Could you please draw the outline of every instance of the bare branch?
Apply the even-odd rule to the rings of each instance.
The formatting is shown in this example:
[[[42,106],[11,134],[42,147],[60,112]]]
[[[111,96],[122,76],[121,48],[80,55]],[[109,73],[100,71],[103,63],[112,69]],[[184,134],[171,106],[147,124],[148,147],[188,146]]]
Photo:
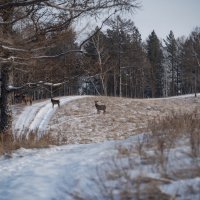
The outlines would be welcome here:
[[[108,19],[116,13],[116,10],[115,12],[109,15],[106,19],[102,21],[101,26],[95,30],[93,34],[91,35],[80,44],[80,48],[82,48],[82,46],[92,38],[95,36],[93,35],[95,35],[101,30],[103,26],[108,20]]]
[[[46,59],[53,58],[57,58],[66,54],[73,53],[82,53],[80,54],[85,53],[81,50],[70,50],[65,52],[52,56],[39,56],[31,57],[31,59]]]
[[[48,82],[38,81],[39,82],[31,83],[27,83],[21,86],[17,86],[9,85],[6,90],[9,92],[17,91],[28,87],[29,88],[43,87],[44,86],[57,87],[61,86],[69,81],[65,81],[60,83],[52,83]]]
[[[28,52],[28,50],[22,49],[12,47],[4,46],[6,45],[1,45],[2,48],[7,50],[12,51],[24,52]]]
[[[8,3],[1,3],[0,6],[0,10],[2,9],[6,9],[12,7],[20,7],[27,6],[35,4],[39,4],[47,1],[49,0],[24,0],[24,1],[22,0],[20,1],[12,1]]]
[[[18,17],[15,19],[11,21],[0,21],[0,25],[5,25],[8,24],[6,25],[10,24],[14,24],[19,21],[25,19],[23,18],[27,18],[34,10],[34,6],[29,10],[27,10],[25,14],[19,17]]]

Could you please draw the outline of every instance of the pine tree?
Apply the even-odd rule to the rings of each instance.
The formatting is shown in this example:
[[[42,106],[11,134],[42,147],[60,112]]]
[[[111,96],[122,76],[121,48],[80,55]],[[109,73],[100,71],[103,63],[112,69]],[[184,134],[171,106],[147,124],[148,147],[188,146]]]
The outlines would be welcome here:
[[[113,86],[108,88],[113,88],[113,92],[111,92],[114,96],[119,95],[119,96],[134,97],[144,97],[146,81],[145,83],[145,73],[148,71],[144,68],[147,67],[146,62],[144,50],[140,33],[136,26],[135,26],[133,21],[129,20],[124,20],[119,17],[115,20],[110,20],[109,24],[111,28],[107,30],[107,44],[111,58],[113,68],[112,73],[112,77],[110,77],[109,83]]]
[[[134,26],[134,23],[130,20],[125,20],[117,16],[117,18],[113,20],[110,20],[108,24],[108,25],[112,28],[107,30],[107,34],[108,42],[111,45],[108,47],[111,55],[112,55],[114,68],[113,69],[113,76],[114,96],[118,95],[121,96],[125,95],[124,94],[123,86],[124,80],[124,74],[126,70],[125,68],[128,66],[127,60],[129,50],[130,38],[130,33],[131,33]]]
[[[179,76],[178,59],[178,55],[177,44],[176,40],[172,31],[171,30],[169,34],[166,39],[167,40],[164,40],[166,47],[166,49],[167,53],[166,58],[168,65],[169,70],[171,75],[170,77],[171,81],[170,88],[170,93],[172,96],[177,95],[178,95],[179,85]]]
[[[183,89],[184,93],[195,93],[195,97],[196,95],[196,94],[200,89],[200,82],[199,78],[200,74],[200,28],[195,28],[195,29],[186,40],[184,43],[183,48],[183,54],[181,62],[182,63],[183,73]]]
[[[163,54],[162,52],[160,40],[158,38],[155,32],[156,31],[152,31],[147,40],[147,56],[150,62],[151,67],[150,72],[150,79],[149,81],[151,85],[150,91],[152,97],[161,97],[163,94],[163,68],[162,64],[163,58]]]

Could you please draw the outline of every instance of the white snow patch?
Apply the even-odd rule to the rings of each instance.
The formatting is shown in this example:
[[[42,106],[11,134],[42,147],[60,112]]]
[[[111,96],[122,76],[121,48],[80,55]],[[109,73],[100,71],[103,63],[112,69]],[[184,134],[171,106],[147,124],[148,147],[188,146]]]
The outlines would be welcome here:
[[[16,137],[18,137],[22,135],[32,133],[30,132],[36,133],[40,136],[45,133],[45,131],[48,125],[49,121],[58,108],[56,105],[53,109],[51,102],[48,100],[39,103],[35,103],[31,106],[26,106],[22,112],[18,117],[17,115],[17,119],[13,127],[13,131]],[[60,98],[61,106],[69,102],[78,99],[86,97],[84,96],[72,96],[68,97],[62,97]]]

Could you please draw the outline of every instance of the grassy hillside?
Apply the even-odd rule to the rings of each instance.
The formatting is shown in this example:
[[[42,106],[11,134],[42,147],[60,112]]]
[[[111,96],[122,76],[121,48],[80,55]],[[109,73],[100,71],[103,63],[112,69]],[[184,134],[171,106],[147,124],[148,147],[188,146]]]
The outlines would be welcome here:
[[[124,139],[137,133],[147,132],[148,124],[158,120],[166,116],[172,115],[174,113],[191,113],[200,110],[200,99],[192,97],[184,98],[155,99],[133,99],[113,97],[90,97],[74,101],[60,108],[54,116],[50,123],[48,132],[61,138],[64,138],[65,143],[88,143],[99,142],[107,140],[113,140]],[[104,104],[107,106],[105,115],[102,112],[98,115],[94,104],[94,100],[98,100],[100,104]]]

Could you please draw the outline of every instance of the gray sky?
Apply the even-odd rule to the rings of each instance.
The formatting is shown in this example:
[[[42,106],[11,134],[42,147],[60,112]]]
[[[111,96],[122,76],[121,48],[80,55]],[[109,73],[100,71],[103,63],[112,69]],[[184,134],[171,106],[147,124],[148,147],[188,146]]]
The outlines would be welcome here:
[[[188,36],[193,29],[197,26],[200,26],[200,0],[138,0],[141,1],[142,7],[141,9],[136,11],[132,18],[136,26],[139,30],[142,36],[142,39],[145,40],[150,34],[154,30],[159,38],[165,39],[171,29],[176,37],[183,36]]]

